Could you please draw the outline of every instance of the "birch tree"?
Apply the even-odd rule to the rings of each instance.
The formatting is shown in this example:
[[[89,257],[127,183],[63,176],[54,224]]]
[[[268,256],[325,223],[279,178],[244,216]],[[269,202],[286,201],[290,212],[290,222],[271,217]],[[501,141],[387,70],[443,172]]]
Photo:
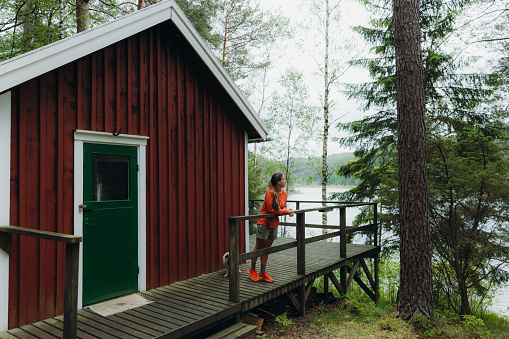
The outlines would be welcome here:
[[[302,73],[293,69],[287,69],[280,79],[281,93],[276,92],[272,98],[271,103],[268,109],[268,116],[265,120],[266,124],[270,131],[270,137],[272,141],[264,143],[261,147],[261,153],[265,155],[279,163],[287,181],[287,188],[290,189],[293,183],[292,178],[292,173],[295,168],[294,164],[296,158],[310,156],[309,143],[315,136],[317,109],[309,103],[309,94],[307,86],[304,81]],[[283,237],[286,233],[286,226],[281,229]]]
[[[347,61],[352,58],[353,47],[350,44],[348,39],[342,36],[340,3],[341,5],[343,0],[310,0],[308,4],[313,21],[313,26],[318,32],[318,37],[316,41],[313,57],[317,66],[317,72],[321,79],[322,119],[323,126],[321,131],[322,151],[320,164],[321,186],[321,197],[322,201],[327,201],[327,183],[329,178],[333,171],[330,170],[328,162],[329,132],[332,123],[331,112],[335,103],[332,99],[331,92],[338,93],[339,80],[348,68]],[[327,225],[327,213],[322,213],[322,224]],[[326,234],[326,228],[322,231]],[[350,55],[345,55],[346,51]]]

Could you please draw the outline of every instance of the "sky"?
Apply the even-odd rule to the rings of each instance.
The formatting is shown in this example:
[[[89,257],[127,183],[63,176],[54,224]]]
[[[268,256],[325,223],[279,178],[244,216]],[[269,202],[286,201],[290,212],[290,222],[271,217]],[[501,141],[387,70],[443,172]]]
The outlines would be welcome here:
[[[277,88],[277,81],[288,65],[304,72],[309,89],[310,97],[314,99],[314,103],[320,105],[319,95],[323,92],[322,80],[312,72],[317,70],[317,65],[311,56],[317,54],[314,45],[314,40],[320,40],[318,33],[314,37],[306,36],[317,29],[316,25],[310,25],[312,16],[306,4],[310,0],[259,0],[261,7],[267,10],[279,8],[282,14],[288,17],[292,25],[296,27],[296,33],[294,38],[280,45],[278,51],[279,55],[273,62],[274,67],[269,74],[272,88]],[[507,0],[490,3],[480,3],[478,7],[471,7],[462,17],[461,29],[456,34],[449,37],[454,46],[462,48],[462,56],[481,56],[480,60],[464,70],[464,72],[485,70],[491,65],[497,64],[496,60],[501,56],[496,51],[494,43],[478,44],[469,42],[482,39],[486,34],[490,34],[489,29],[491,22],[501,14]],[[350,39],[355,49],[367,55],[370,47],[365,47],[363,39],[351,31],[349,27],[358,25],[367,26],[369,22],[369,15],[362,4],[355,0],[341,0],[342,25],[341,32],[342,37],[333,41],[341,41],[337,46],[344,46],[342,39]],[[347,99],[336,90],[332,92],[332,99],[337,103],[331,110],[332,119],[343,123],[358,120],[368,114],[361,111],[359,103]],[[338,80],[342,83],[354,83],[371,81],[365,70],[352,68]],[[335,143],[329,141],[328,154],[354,151],[352,149],[344,148]],[[322,149],[321,140],[312,144],[313,155],[321,155]],[[330,130],[332,137],[338,137],[345,136],[344,132],[339,132],[333,125]],[[349,58],[357,52],[352,52],[346,57]],[[338,0],[330,0],[330,3],[334,3]],[[487,31],[479,27],[488,27]]]
[[[285,42],[275,51],[278,55],[273,61],[273,68],[268,75],[271,90],[277,88],[279,78],[288,67],[292,67],[303,72],[309,89],[309,93],[313,104],[321,106],[321,96],[323,92],[323,79],[317,74],[318,66],[313,56],[318,51],[314,41],[322,41],[316,25],[312,23],[312,15],[306,6],[306,0],[260,0],[261,8],[268,10],[279,9],[281,14],[290,19],[290,25],[295,28],[294,38]],[[347,0],[341,0],[342,23],[341,34],[334,42],[337,46],[345,46],[347,41],[350,40],[355,49],[366,52],[369,48],[363,47],[364,41],[349,29],[350,26],[359,25],[367,25],[369,17],[362,5],[355,1]],[[345,95],[340,95],[338,90],[331,91],[331,98],[336,104],[330,109],[331,117],[328,121],[347,122],[360,119],[364,115],[359,108],[359,103],[346,99]],[[343,83],[365,82],[369,80],[366,71],[351,68],[338,80]],[[341,147],[329,138],[328,154],[333,154],[353,151],[353,149]],[[310,144],[313,155],[320,156],[322,152],[322,140],[316,140]],[[333,125],[330,130],[330,137],[336,137],[345,136],[344,132],[340,132]],[[345,54],[341,60],[347,60],[354,52],[350,51]],[[254,98],[254,106],[258,107]],[[336,42],[341,39],[341,44]]]

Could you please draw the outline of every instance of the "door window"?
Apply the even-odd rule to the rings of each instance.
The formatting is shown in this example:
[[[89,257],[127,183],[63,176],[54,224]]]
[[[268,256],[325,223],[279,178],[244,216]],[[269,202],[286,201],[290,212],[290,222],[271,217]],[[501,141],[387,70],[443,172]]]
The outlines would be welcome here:
[[[129,155],[105,154],[93,154],[93,201],[129,200]]]

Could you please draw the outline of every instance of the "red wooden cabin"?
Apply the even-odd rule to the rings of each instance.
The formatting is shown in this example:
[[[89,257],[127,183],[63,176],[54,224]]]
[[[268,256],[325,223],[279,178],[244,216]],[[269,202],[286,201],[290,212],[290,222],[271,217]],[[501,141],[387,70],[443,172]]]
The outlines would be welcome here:
[[[247,142],[268,138],[265,125],[174,2],[165,1],[114,21],[7,61],[0,63],[0,154],[4,160],[0,164],[0,225],[10,225],[84,236],[80,254],[78,307],[128,293],[150,289],[221,269],[221,257],[228,249],[228,216],[247,214]],[[64,246],[54,242],[14,236],[11,256],[0,252],[0,331],[52,317],[63,313],[64,269]]]

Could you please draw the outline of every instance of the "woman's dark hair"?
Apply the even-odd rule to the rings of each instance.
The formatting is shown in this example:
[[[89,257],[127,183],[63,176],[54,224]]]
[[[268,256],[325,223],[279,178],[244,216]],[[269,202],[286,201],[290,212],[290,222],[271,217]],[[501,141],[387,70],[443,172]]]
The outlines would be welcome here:
[[[272,189],[272,192],[274,196],[273,203],[273,209],[277,211],[280,209],[280,202],[279,197],[277,191],[277,183],[283,178],[283,174],[279,172],[275,172],[272,176],[268,184],[269,188]]]

